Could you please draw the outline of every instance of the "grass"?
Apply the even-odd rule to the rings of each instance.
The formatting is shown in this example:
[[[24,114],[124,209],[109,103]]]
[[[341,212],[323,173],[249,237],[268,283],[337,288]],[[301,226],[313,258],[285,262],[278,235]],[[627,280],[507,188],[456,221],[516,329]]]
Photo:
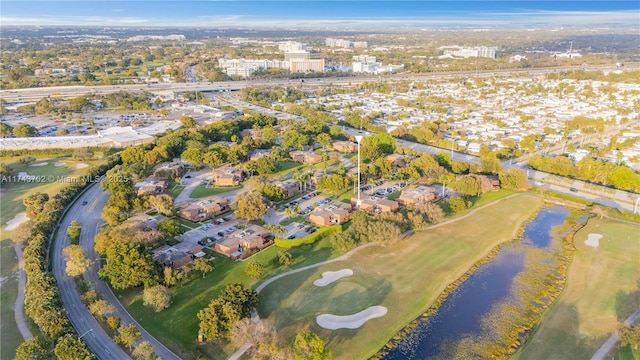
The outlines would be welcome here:
[[[180,224],[190,229],[192,229],[196,228],[200,226],[200,224],[176,216],[172,218],[175,220]]]
[[[85,172],[85,169],[74,169],[77,164],[85,163],[90,166],[99,163],[99,161],[88,161],[82,162],[73,160],[69,157],[58,157],[56,158],[38,159],[33,163],[47,162],[48,164],[44,166],[27,166],[17,163],[17,159],[13,158],[13,162],[8,159],[3,159],[12,170],[12,175],[16,175],[20,172],[25,172],[29,175],[41,177],[44,181],[40,182],[31,182],[25,181],[9,182],[2,184],[2,201],[0,201],[0,223],[4,224],[13,218],[19,213],[25,210],[22,200],[27,196],[36,192],[41,192],[48,193],[51,197],[67,184],[63,181],[56,181],[67,176],[71,177],[79,175]],[[57,167],[53,165],[58,162],[62,162],[66,165]]]
[[[574,239],[576,249],[568,274],[566,286],[563,293],[543,317],[535,332],[517,355],[518,359],[543,359],[590,358],[622,321],[636,309],[640,300],[640,290],[637,285],[640,280],[640,239],[638,235],[640,226],[604,219],[592,218],[585,227],[578,232]],[[590,233],[604,235],[597,249],[586,246],[584,242]]]
[[[174,199],[187,187],[183,185],[176,185],[172,187],[171,186],[169,191],[168,189],[168,194]]]
[[[190,196],[192,198],[200,198],[208,196],[221,194],[236,190],[241,188],[241,186],[237,187],[213,187],[201,186],[197,186],[193,191]]]
[[[244,271],[248,262],[239,262],[230,260],[220,254],[215,254],[215,270],[209,274],[203,279],[200,274],[196,273],[194,279],[187,283],[183,287],[177,286],[172,289],[174,297],[171,307],[157,314],[142,305],[141,289],[132,289],[117,293],[122,302],[141,325],[162,342],[185,359],[193,359],[198,352],[202,353],[206,359],[227,359],[236,349],[232,346],[227,345],[223,347],[214,342],[204,346],[196,346],[196,339],[199,321],[196,316],[197,312],[207,306],[209,302],[217,296],[226,285],[237,283],[242,283],[248,286],[255,286],[260,282],[248,277]],[[293,256],[293,261],[289,268],[279,268],[273,261],[279,251],[284,250],[273,245],[250,258],[262,262],[268,269],[264,279],[283,271],[319,262],[339,255],[332,250],[327,238],[311,244],[288,250]]]
[[[286,226],[294,222],[300,223],[304,223],[306,221],[305,217],[301,215],[296,215],[298,216],[294,216],[286,218],[280,222],[281,227],[282,226]]]
[[[388,247],[372,247],[359,251],[347,261],[330,264],[289,276],[270,285],[262,292],[259,307],[260,315],[273,321],[281,337],[289,341],[301,330],[308,328],[320,335],[337,359],[366,359],[378,350],[404,326],[424,312],[449,283],[453,282],[498,244],[515,238],[523,222],[543,204],[542,198],[524,194],[481,210],[471,216],[450,224],[420,232]],[[357,312],[374,305],[382,305],[388,307],[388,313],[382,318],[367,322],[363,327],[353,330],[327,330],[319,327],[315,321],[316,316],[323,313],[343,315]],[[317,288],[311,283],[324,272],[345,269],[352,268],[355,275],[323,288]]]
[[[14,320],[14,306],[18,290],[17,274],[18,264],[18,260],[13,247],[13,242],[8,238],[4,238],[0,243],[0,276],[1,280],[0,305],[0,317],[2,320],[0,334],[0,358],[5,359],[13,359],[15,355],[15,351],[18,346],[23,340]],[[6,236],[6,231],[2,233]]]
[[[289,170],[303,167],[303,165],[299,163],[291,161],[280,161],[277,163],[277,167],[278,171],[277,174],[283,174],[289,172]]]

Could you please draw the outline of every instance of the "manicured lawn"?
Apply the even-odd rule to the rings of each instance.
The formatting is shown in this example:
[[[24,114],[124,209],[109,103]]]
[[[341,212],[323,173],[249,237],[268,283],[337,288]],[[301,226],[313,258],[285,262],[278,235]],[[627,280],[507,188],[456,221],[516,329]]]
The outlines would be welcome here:
[[[181,185],[176,185],[174,186],[169,188],[168,193],[174,200],[185,188],[185,186]]]
[[[200,226],[200,224],[176,216],[172,218],[177,221],[179,223],[190,229],[192,229],[196,228]]]
[[[561,296],[545,315],[535,332],[518,355],[518,359],[589,359],[616,328],[618,323],[626,318],[637,308],[640,295],[638,284],[640,277],[640,226],[606,219],[592,218],[585,227],[578,232],[574,239],[576,249],[569,271],[566,286]],[[589,234],[603,234],[597,249],[584,245]]]
[[[207,196],[216,195],[226,193],[235,190],[239,189],[242,187],[215,187],[197,186],[193,191],[190,196],[192,198],[201,198]]]
[[[180,287],[179,285],[173,288],[174,299],[171,307],[157,314],[142,305],[141,294],[141,289],[134,289],[117,293],[121,298],[122,302],[143,327],[149,331],[162,342],[184,358],[194,358],[194,351],[202,352],[208,359],[227,359],[236,349],[232,346],[221,347],[214,343],[204,346],[197,346],[195,342],[197,337],[199,322],[196,316],[197,312],[207,306],[209,302],[217,296],[226,285],[240,282],[248,286],[254,287],[260,282],[250,278],[243,272],[249,261],[242,262],[232,261],[219,254],[215,254],[215,270],[209,274],[203,279],[200,274],[196,273],[194,279]],[[280,268],[273,261],[277,253],[283,249],[272,246],[249,259],[259,261],[267,266],[268,273],[262,278],[265,279],[280,272],[326,260],[338,256],[331,248],[327,238],[312,244],[289,250],[293,256],[293,261],[289,268]]]
[[[298,331],[308,328],[322,337],[336,359],[366,359],[378,350],[404,326],[424,312],[447,285],[457,279],[498,244],[514,239],[523,222],[533,214],[543,203],[542,199],[528,194],[522,195],[496,203],[464,219],[416,234],[388,247],[373,246],[359,251],[348,260],[323,266],[286,277],[267,286],[261,294],[259,314],[274,322],[282,338],[289,342]],[[326,330],[316,324],[316,316],[323,313],[342,315],[355,313],[373,305],[380,305],[388,307],[388,312],[384,317],[366,322],[362,328],[351,330]],[[354,271],[354,275],[322,288],[315,287],[312,283],[325,271],[334,271],[349,268]]]
[[[277,164],[278,174],[288,173],[287,172],[292,169],[299,168],[303,167],[303,165],[299,163],[291,161],[279,161]]]
[[[294,222],[303,223],[306,221],[304,216],[300,215],[296,216],[294,216],[286,218],[280,222],[280,225],[285,226],[286,226]]]
[[[7,233],[3,232],[3,241],[0,241],[0,277],[1,281],[0,302],[0,317],[2,320],[0,327],[0,358],[5,359],[13,359],[15,355],[15,351],[18,346],[23,340],[14,320],[14,311],[13,311],[18,289],[17,277],[18,261],[13,247],[13,243],[9,238],[5,238]]]
[[[44,166],[26,166],[17,163],[17,159],[2,159],[12,170],[12,174],[17,176],[19,172],[25,172],[29,175],[41,177],[45,181],[35,182],[22,181],[12,182],[7,182],[2,184],[2,201],[0,201],[0,224],[4,225],[8,221],[15,217],[16,214],[23,212],[25,208],[22,201],[26,196],[36,192],[41,192],[48,193],[51,197],[67,184],[62,180],[67,176],[72,177],[84,173],[87,169],[75,169],[76,165],[84,163],[90,166],[101,163],[98,161],[92,161],[82,162],[73,160],[68,157],[58,157],[60,158],[40,159],[35,160],[32,164],[47,162],[48,164]],[[53,166],[58,162],[62,162],[66,166]]]

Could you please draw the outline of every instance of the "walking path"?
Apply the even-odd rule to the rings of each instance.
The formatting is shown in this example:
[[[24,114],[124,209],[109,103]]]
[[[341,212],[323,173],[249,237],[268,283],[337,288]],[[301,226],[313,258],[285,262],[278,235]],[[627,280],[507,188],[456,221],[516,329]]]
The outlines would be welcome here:
[[[14,308],[14,318],[17,325],[18,329],[25,341],[34,338],[28,326],[24,317],[24,301],[25,297],[26,275],[24,271],[24,266],[22,254],[22,249],[20,244],[14,244],[14,248],[19,261],[18,278],[18,292]]]
[[[615,331],[609,338],[596,352],[590,360],[604,360],[605,356],[613,349],[618,340],[618,335]],[[630,326],[640,318],[640,309],[638,309],[630,316],[624,321],[625,326]]]

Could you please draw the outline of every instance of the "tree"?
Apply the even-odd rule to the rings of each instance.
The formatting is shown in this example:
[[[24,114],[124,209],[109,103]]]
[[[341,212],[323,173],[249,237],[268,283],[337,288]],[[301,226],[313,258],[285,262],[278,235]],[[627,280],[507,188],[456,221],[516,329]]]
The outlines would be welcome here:
[[[305,146],[309,144],[309,138],[305,135],[294,129],[289,129],[284,132],[281,147],[285,149],[292,148],[302,150]]]
[[[35,228],[35,224],[33,220],[29,220],[22,223],[15,229],[11,231],[11,238],[15,243],[20,244],[25,244],[30,238]]]
[[[150,206],[154,208],[159,213],[168,216],[172,214],[173,208],[173,199],[170,195],[166,194],[160,194],[158,195],[150,196],[148,200]]]
[[[141,336],[141,334],[137,327],[133,323],[126,325],[122,325],[119,327],[117,335],[114,337],[114,341],[125,346],[129,348],[129,351],[131,351],[133,346],[137,343]]]
[[[90,351],[87,347],[84,342],[75,335],[71,334],[67,334],[59,338],[54,349],[54,353],[57,359],[62,360],[92,360],[96,358]]]
[[[249,276],[254,279],[258,279],[262,276],[263,276],[266,271],[266,269],[264,265],[256,260],[251,260],[248,264],[245,270],[245,273]]]
[[[72,277],[79,276],[83,274],[93,266],[93,261],[87,258],[82,249],[79,245],[73,244],[68,246],[63,249],[63,253],[66,263],[65,271],[68,276]]]
[[[49,200],[49,195],[45,193],[36,192],[30,195],[29,195],[23,199],[23,204],[25,205],[26,209],[27,216],[33,219],[40,213],[43,211],[45,203]]]
[[[151,343],[147,341],[143,341],[137,345],[133,351],[132,356],[134,360],[155,360],[160,359],[155,352],[155,349]]]
[[[4,122],[1,122],[0,125],[0,137],[6,137],[12,135],[13,133],[14,128]]]
[[[276,169],[276,163],[274,159],[270,157],[262,157],[257,160],[256,161],[256,169],[258,173],[262,175],[266,174],[270,174],[274,172]]]
[[[150,307],[157,312],[159,312],[169,307],[171,303],[172,297],[171,291],[167,287],[160,285],[144,288],[143,295],[143,305]]]
[[[295,360],[322,360],[331,358],[331,352],[325,348],[324,342],[318,335],[307,330],[297,334],[294,340],[292,349]]]
[[[259,319],[255,320],[246,318],[240,320],[233,325],[231,337],[233,344],[239,347],[247,343],[252,345],[248,350],[251,359],[268,360],[284,360],[292,358],[289,353],[280,346],[275,328],[265,320]]]
[[[329,144],[331,141],[331,137],[329,134],[325,133],[321,133],[316,136],[316,142],[326,148]]]
[[[106,249],[107,262],[99,272],[100,277],[108,279],[112,287],[116,289],[125,289],[143,284],[148,286],[156,283],[158,278],[156,264],[151,255],[142,244],[130,243],[116,243]]]
[[[268,199],[272,201],[276,201],[276,202],[284,200],[287,196],[287,194],[283,188],[279,186],[272,184],[266,184],[261,188],[260,192]]]
[[[474,176],[464,176],[452,184],[452,187],[463,194],[467,195],[474,196],[478,195],[482,193],[481,184],[478,178]]]
[[[250,289],[245,288],[243,284],[236,284],[228,285],[216,299],[212,300],[208,306],[198,312],[197,316],[200,321],[199,328],[199,332],[209,339],[215,339],[228,337],[235,323],[241,319],[250,317],[253,309],[258,304],[258,297],[256,292]]]
[[[98,299],[89,305],[89,310],[94,316],[103,317],[107,317],[107,316],[115,313],[116,309],[114,305],[103,299]]]
[[[529,186],[528,180],[526,174],[521,170],[516,168],[512,168],[506,171],[500,172],[499,177],[501,187],[508,189],[519,190],[528,188]]]
[[[16,137],[33,137],[38,136],[39,132],[36,128],[30,125],[21,123],[22,124],[19,124],[13,128],[13,135]]]
[[[194,267],[196,271],[201,271],[204,280],[206,273],[210,272],[214,270],[214,265],[211,264],[211,262],[203,257],[200,257],[194,260]]]
[[[630,346],[634,349],[637,350],[640,343],[640,324],[637,324],[629,326],[622,324],[618,329],[618,333],[621,346]]]
[[[361,153],[363,158],[367,158],[374,159],[382,155],[387,155],[391,154],[395,151],[396,145],[396,140],[392,136],[385,133],[381,133],[373,136],[368,136],[363,138],[361,146]]]
[[[67,229],[67,234],[70,239],[71,243],[77,243],[79,240],[82,228],[80,224],[77,220],[73,220],[70,225]]]
[[[94,158],[94,152],[87,148],[77,148],[79,149],[75,149],[72,156],[74,160],[85,161],[90,160]]]
[[[263,195],[259,193],[251,192],[246,192],[241,194],[236,197],[236,203],[234,204],[236,208],[236,218],[242,219],[255,220],[263,218],[266,214],[268,209]]]
[[[437,204],[428,202],[420,205],[417,207],[417,211],[422,214],[427,218],[430,223],[434,224],[438,223],[444,219],[444,213],[441,207]]]
[[[190,116],[184,115],[186,116],[182,116],[180,119],[181,124],[186,128],[192,128],[196,126],[197,124],[194,119]]]
[[[287,267],[291,264],[292,260],[292,255],[289,251],[284,250],[277,253],[277,258],[276,256],[277,263],[281,265],[282,266]]]
[[[42,338],[43,337],[38,336],[28,340],[26,340],[20,344],[16,350],[14,360],[27,360],[48,359],[52,357],[51,351],[46,343]]]
[[[182,228],[180,223],[174,219],[166,219],[158,222],[158,230],[164,234],[168,237],[172,238],[183,233],[184,232]]]
[[[460,197],[450,197],[452,198],[447,199],[446,203],[449,208],[452,212],[456,214],[459,213],[463,211],[467,208],[465,200]]]

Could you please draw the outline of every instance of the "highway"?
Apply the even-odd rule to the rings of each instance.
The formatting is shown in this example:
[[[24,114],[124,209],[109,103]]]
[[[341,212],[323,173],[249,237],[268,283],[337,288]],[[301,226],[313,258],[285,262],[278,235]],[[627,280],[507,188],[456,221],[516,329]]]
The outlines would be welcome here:
[[[486,77],[492,77],[501,75],[520,74],[539,75],[561,71],[582,69],[581,65],[556,68],[542,68],[495,70],[480,72],[471,71],[432,73],[409,73],[375,76],[333,77],[327,78],[304,79],[304,84],[297,79],[268,79],[214,82],[161,83],[153,84],[69,86],[15,89],[16,90],[0,90],[0,97],[9,103],[19,102],[36,101],[49,96],[59,98],[69,98],[89,94],[103,95],[120,91],[144,91],[159,93],[171,91],[175,92],[194,91],[217,91],[238,90],[248,86],[301,86],[353,85],[365,82],[394,81],[403,80],[416,81],[443,78],[451,78],[463,76]],[[593,70],[617,70],[616,65],[600,65],[588,67]],[[625,70],[632,70],[638,68],[640,64],[631,63],[625,65]]]
[[[129,358],[127,354],[120,348],[102,328],[81,301],[80,295],[76,289],[73,279],[66,276],[64,271],[65,265],[62,253],[62,249],[71,243],[66,233],[67,226],[74,220],[78,220],[82,227],[80,244],[89,259],[100,260],[94,250],[94,237],[101,228],[103,223],[101,213],[109,197],[107,193],[101,190],[98,184],[94,184],[77,199],[61,221],[56,234],[55,246],[51,255],[53,260],[53,271],[59,287],[63,304],[68,313],[70,321],[80,336],[84,334],[83,339],[100,360],[112,359],[116,360]],[[143,340],[149,341],[154,347],[157,355],[164,360],[181,359],[153,337],[137,323],[122,305],[106,283],[98,278],[99,261],[94,261],[94,266],[84,276],[101,295],[104,299],[115,306],[116,310],[115,316],[120,318],[122,324],[135,323],[140,331]],[[81,205],[85,200],[88,205]]]

